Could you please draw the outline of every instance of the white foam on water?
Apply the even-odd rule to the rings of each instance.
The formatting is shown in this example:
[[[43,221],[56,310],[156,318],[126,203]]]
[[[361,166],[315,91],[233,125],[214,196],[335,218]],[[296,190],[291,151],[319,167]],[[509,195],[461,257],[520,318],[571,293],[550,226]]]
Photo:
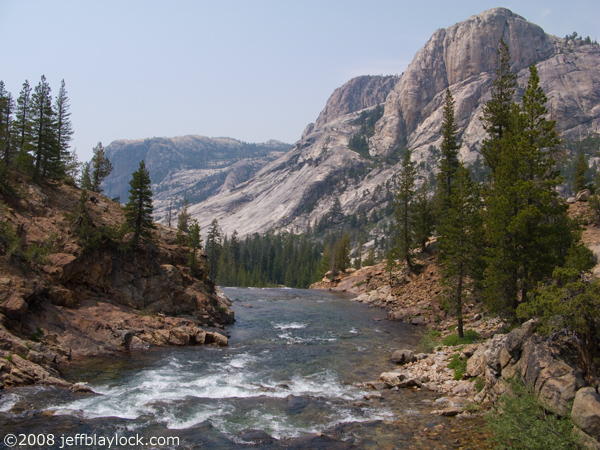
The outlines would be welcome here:
[[[299,322],[293,322],[289,323],[274,323],[273,326],[274,328],[282,330],[291,329],[301,329],[306,328],[307,324]]]
[[[357,334],[360,332],[355,328],[351,328],[349,331],[349,333],[353,334]]]
[[[9,412],[14,406],[17,402],[18,400],[18,396],[13,394],[8,393],[10,394],[5,394],[0,397],[0,412]]]

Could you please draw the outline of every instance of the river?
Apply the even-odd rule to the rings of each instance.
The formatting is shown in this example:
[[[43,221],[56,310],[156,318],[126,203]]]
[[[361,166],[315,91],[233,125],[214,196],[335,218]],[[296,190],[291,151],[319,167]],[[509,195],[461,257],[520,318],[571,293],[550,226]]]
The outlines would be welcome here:
[[[483,448],[480,420],[463,420],[430,415],[435,394],[416,390],[386,391],[383,399],[364,400],[365,390],[354,386],[359,382],[376,380],[380,373],[394,368],[388,359],[394,348],[416,348],[422,331],[408,324],[385,321],[385,311],[350,301],[348,295],[328,292],[285,289],[248,289],[226,288],[225,293],[233,299],[237,322],[227,329],[230,339],[228,348],[198,347],[154,349],[140,353],[75,361],[64,374],[68,380],[86,383],[99,395],[76,393],[52,387],[28,387],[9,390],[0,397],[0,438],[11,432],[27,445],[26,439],[37,436],[36,448],[108,448],[109,437],[124,438],[139,436],[122,448],[242,449],[255,448],[365,448]],[[54,445],[48,445],[48,433],[53,434]],[[151,445],[146,441],[151,437],[160,438]],[[97,440],[105,436],[102,447]]]

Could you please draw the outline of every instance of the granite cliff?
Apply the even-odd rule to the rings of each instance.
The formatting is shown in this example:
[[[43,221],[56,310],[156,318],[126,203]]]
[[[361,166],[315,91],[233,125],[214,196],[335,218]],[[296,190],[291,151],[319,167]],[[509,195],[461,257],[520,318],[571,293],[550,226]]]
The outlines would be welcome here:
[[[192,205],[190,211],[204,228],[216,217],[224,231],[231,234],[235,229],[242,235],[274,229],[301,230],[321,219],[338,197],[345,215],[376,210],[384,205],[386,189],[392,188],[399,166],[399,155],[404,147],[411,149],[420,181],[431,176],[437,165],[444,91],[449,87],[455,97],[459,137],[461,141],[460,158],[468,164],[474,164],[480,155],[481,142],[485,136],[481,121],[482,107],[490,97],[489,91],[496,62],[496,49],[501,36],[509,44],[514,69],[518,74],[517,100],[523,93],[531,63],[537,66],[543,88],[549,99],[549,108],[565,138],[577,139],[600,131],[600,48],[596,45],[581,45],[546,33],[538,26],[504,8],[494,8],[445,29],[439,29],[416,55],[401,77],[357,77],[335,91],[315,123],[307,126],[301,138],[290,151],[264,166],[248,179],[233,186],[226,186],[214,195]],[[349,150],[349,140],[362,130],[363,118],[375,115],[378,105],[383,106],[383,114],[376,122],[372,132],[364,135],[368,142],[368,155]]]
[[[128,235],[120,237],[110,231],[118,228],[123,221],[123,213],[119,204],[97,194],[91,194],[83,206],[90,231],[84,235],[75,231],[79,225],[80,189],[64,184],[37,184],[21,179],[12,194],[0,196],[0,387],[34,383],[66,385],[61,379],[60,370],[71,358],[122,351],[137,351],[151,346],[212,344],[227,345],[227,338],[213,329],[234,321],[229,301],[204,274],[204,255],[199,254],[200,267],[194,275],[187,266],[188,248],[177,245],[174,230],[160,226],[155,231],[154,241],[127,252],[122,251]]]

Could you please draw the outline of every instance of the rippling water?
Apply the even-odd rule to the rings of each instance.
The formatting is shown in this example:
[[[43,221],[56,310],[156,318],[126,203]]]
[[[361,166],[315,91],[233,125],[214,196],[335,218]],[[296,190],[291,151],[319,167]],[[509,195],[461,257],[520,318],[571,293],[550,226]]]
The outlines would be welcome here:
[[[98,395],[70,393],[60,389],[36,387],[13,390],[0,398],[0,434],[52,432],[61,437],[77,433],[129,435],[134,432],[147,436],[173,436],[181,439],[178,448],[348,448],[355,444],[360,448],[411,448],[420,433],[430,437],[439,434],[439,426],[449,426],[446,418],[431,419],[424,411],[433,395],[409,391],[386,394],[386,400],[363,401],[364,391],[355,387],[354,382],[375,380],[381,372],[392,367],[388,360],[392,349],[416,346],[420,332],[410,325],[387,322],[383,311],[350,301],[344,295],[326,292],[279,289],[229,289],[224,290],[234,301],[237,323],[227,329],[231,335],[229,348],[201,347],[158,349],[142,353],[109,358],[96,358],[74,363],[65,375],[69,380],[87,383]],[[336,438],[315,435],[323,432]]]

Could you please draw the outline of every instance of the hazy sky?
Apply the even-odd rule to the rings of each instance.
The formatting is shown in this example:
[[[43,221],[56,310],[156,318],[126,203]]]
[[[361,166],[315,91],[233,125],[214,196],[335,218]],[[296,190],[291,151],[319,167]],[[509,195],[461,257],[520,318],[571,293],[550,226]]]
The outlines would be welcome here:
[[[600,41],[600,0],[564,1],[504,1],[470,0],[464,1],[304,0],[116,1],[0,0],[1,79],[16,99],[26,78],[33,87],[45,73],[55,95],[64,77],[69,95],[75,135],[72,144],[81,159],[90,159],[93,146],[100,140],[105,146],[114,140],[197,134],[213,137],[226,136],[250,142],[259,142],[276,139],[291,143],[299,139],[305,126],[315,120],[333,90],[355,76],[367,74],[400,74],[436,29],[447,27],[494,6],[503,6],[539,25],[547,32],[563,37],[574,31]]]

